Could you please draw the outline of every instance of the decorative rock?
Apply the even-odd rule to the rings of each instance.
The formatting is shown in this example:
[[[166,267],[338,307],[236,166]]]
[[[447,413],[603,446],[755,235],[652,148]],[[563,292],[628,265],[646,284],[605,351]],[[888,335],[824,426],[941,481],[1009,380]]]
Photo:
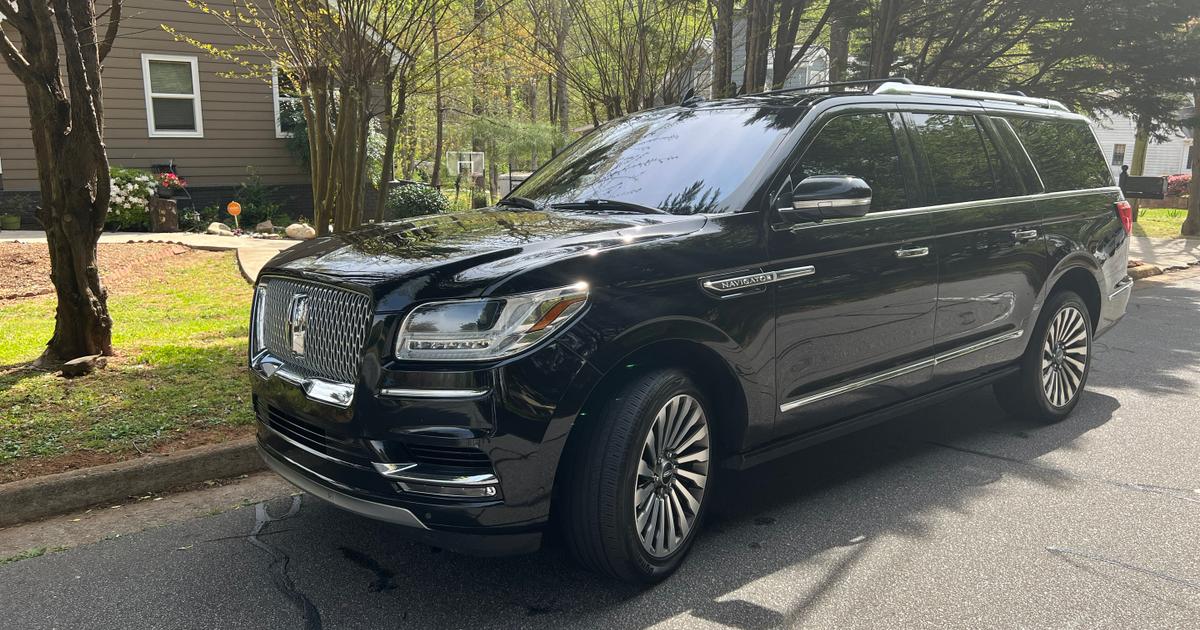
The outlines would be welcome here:
[[[206,230],[206,233],[216,235],[232,235],[233,233],[231,228],[224,224],[219,222],[212,222]]]
[[[309,225],[296,223],[288,226],[285,230],[285,234],[290,238],[298,240],[308,240],[316,237],[316,230]]]
[[[274,230],[274,224],[269,220],[260,223],[255,226],[254,231],[257,233],[272,233]]]
[[[79,357],[66,362],[62,367],[61,372],[61,376],[68,378],[80,377],[89,374],[95,370],[104,368],[107,363],[107,358],[100,355],[88,355],[90,356]]]

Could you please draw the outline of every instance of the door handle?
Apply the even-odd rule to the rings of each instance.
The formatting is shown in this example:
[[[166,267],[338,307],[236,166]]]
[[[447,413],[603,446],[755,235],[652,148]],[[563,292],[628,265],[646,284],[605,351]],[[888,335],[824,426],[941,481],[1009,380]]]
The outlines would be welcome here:
[[[1013,238],[1018,242],[1030,240],[1034,239],[1038,237],[1038,231],[1034,228],[1029,230],[1017,230],[1012,232]]]
[[[896,257],[903,259],[924,257],[929,254],[929,247],[917,247],[915,248],[908,248],[895,250]]]

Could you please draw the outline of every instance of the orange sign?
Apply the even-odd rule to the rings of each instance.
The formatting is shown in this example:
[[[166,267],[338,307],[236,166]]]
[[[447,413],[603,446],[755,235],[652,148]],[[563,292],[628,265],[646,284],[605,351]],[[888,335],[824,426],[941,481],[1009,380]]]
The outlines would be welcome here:
[[[228,204],[227,209],[228,213],[232,216],[236,217],[240,215],[242,209],[240,203],[233,201]]]

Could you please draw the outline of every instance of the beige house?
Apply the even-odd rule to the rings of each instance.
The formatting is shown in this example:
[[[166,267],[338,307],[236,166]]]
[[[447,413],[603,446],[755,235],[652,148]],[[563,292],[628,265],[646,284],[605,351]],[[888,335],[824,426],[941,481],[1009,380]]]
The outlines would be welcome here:
[[[215,59],[187,43],[178,41],[161,27],[164,23],[184,34],[221,47],[237,44],[239,40],[219,21],[189,7],[185,0],[126,0],[119,38],[104,64],[103,76],[107,148],[112,165],[150,169],[171,163],[188,183],[196,207],[227,204],[252,168],[289,214],[311,216],[312,202],[307,170],[287,149],[288,130],[280,126],[279,110],[296,106],[295,100],[280,92],[277,81],[221,76],[237,70],[233,64]],[[37,196],[37,176],[24,89],[5,64],[0,63],[0,207],[5,198]],[[30,207],[22,211],[24,227],[38,227]],[[224,0],[208,0],[213,9],[234,6]]]

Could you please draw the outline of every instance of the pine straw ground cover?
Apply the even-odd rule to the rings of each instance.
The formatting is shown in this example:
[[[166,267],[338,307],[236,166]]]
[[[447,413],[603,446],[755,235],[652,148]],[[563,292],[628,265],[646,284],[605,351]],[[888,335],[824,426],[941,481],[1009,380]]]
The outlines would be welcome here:
[[[252,420],[245,357],[251,289],[239,275],[233,254],[195,251],[168,245],[102,245],[100,266],[110,292],[109,305],[114,322],[114,346],[118,355],[110,358],[107,368],[87,377],[69,380],[27,366],[39,355],[53,329],[55,301],[53,294],[30,297],[0,297],[0,482],[126,459],[146,453],[162,453],[251,434]],[[24,245],[24,249],[0,248],[0,278],[10,280],[18,275],[45,278],[45,246]],[[24,282],[23,286],[36,288],[38,283]]]

